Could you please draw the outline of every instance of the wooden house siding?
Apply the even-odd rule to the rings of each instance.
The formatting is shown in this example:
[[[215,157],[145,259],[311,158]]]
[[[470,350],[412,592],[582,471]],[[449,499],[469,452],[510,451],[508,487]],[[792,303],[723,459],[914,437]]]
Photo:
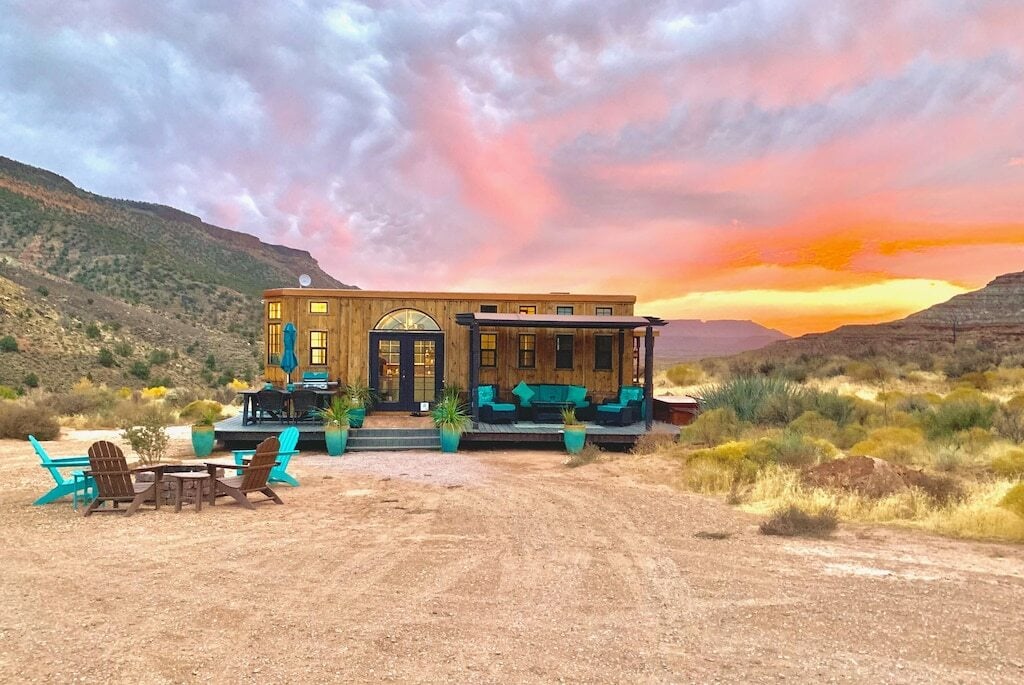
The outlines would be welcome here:
[[[447,382],[467,387],[469,380],[469,330],[455,322],[455,314],[480,311],[480,305],[496,305],[499,313],[518,313],[520,305],[535,305],[539,314],[556,314],[558,306],[572,306],[575,315],[595,315],[597,307],[611,307],[613,315],[634,315],[635,296],[603,295],[378,292],[349,290],[275,289],[264,292],[264,336],[269,323],[294,323],[298,331],[296,353],[299,363],[293,379],[306,370],[327,370],[331,379],[346,382],[369,380],[370,332],[387,313],[406,308],[424,312],[436,321],[444,335],[444,376]],[[497,365],[480,369],[480,383],[498,383],[504,398],[519,380],[538,383],[570,383],[586,386],[595,399],[614,394],[618,390],[619,366],[618,332],[613,330],[531,329],[481,327],[481,333],[496,333]],[[573,369],[555,369],[555,341],[558,334],[574,334]],[[326,331],[327,337],[327,366],[310,366],[309,331]],[[595,335],[611,335],[613,340],[612,369],[595,371]],[[518,368],[519,333],[536,334],[536,367],[527,369]],[[624,378],[631,377],[632,339],[627,332],[626,339]],[[286,375],[276,366],[267,364],[264,376],[271,381],[283,383]],[[281,320],[267,321],[268,305],[273,302],[281,303]],[[327,314],[310,314],[309,302],[328,302]]]

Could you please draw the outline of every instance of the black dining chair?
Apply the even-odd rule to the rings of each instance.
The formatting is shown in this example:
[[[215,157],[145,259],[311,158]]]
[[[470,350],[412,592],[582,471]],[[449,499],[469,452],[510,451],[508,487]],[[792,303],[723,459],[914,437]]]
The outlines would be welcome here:
[[[262,423],[265,419],[270,418],[279,421],[284,421],[285,415],[286,394],[275,389],[265,389],[258,392],[254,398],[254,413],[257,423]]]

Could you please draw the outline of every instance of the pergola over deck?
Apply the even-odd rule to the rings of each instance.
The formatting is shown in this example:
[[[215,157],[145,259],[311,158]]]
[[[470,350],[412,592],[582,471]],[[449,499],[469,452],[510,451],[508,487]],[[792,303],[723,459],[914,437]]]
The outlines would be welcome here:
[[[639,328],[645,329],[644,401],[645,428],[650,431],[653,420],[653,403],[654,327],[667,325],[665,321],[657,317],[639,316],[605,316],[498,313],[473,312],[456,314],[456,323],[468,327],[470,337],[469,394],[474,428],[479,426],[479,409],[476,391],[478,387],[481,352],[480,347],[480,327],[533,328],[556,329],[586,329],[617,330],[619,354],[618,383],[622,387],[625,349],[625,333]]]

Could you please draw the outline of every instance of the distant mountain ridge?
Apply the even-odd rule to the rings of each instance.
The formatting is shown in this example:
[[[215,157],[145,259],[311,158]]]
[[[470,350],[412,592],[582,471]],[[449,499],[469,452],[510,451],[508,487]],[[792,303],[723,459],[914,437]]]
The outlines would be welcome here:
[[[154,370],[176,383],[195,384],[200,376],[256,373],[262,356],[262,308],[259,300],[264,289],[296,285],[299,274],[308,273],[317,288],[350,288],[322,270],[316,260],[304,250],[264,243],[254,236],[211,225],[186,212],[164,205],[108,198],[84,191],[60,175],[0,156],[0,336],[13,335],[21,347],[38,353],[9,353],[0,358],[0,384],[18,385],[28,373],[35,373],[44,384],[72,382],[86,373],[110,383],[139,385],[147,380],[126,372],[152,349],[189,351],[172,364]],[[99,349],[122,343],[138,351],[111,366],[96,365]],[[203,361],[209,353],[220,357],[213,375]],[[89,324],[101,329],[99,338]]]
[[[1020,352],[1024,343],[1024,271],[1000,275],[981,289],[959,295],[899,320],[871,325],[847,325],[828,332],[810,334],[773,344],[761,351],[768,356],[801,353],[824,355],[833,354],[846,354],[866,348],[883,349],[882,345],[889,345],[891,349],[907,349],[915,346],[958,345],[984,346],[993,349]]]
[[[716,320],[682,319],[668,321],[668,325],[659,330],[659,336],[655,344],[655,355],[658,366],[711,357],[727,356],[761,348],[772,343],[790,338],[786,334],[747,320]]]

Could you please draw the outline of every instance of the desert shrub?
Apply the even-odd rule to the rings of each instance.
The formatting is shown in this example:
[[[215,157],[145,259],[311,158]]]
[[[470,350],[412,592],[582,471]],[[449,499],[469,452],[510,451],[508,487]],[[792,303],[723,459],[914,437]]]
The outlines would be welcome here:
[[[113,351],[119,356],[126,358],[130,357],[133,353],[133,347],[130,343],[122,341],[115,344]]]
[[[644,455],[653,454],[664,450],[668,447],[676,444],[678,440],[678,436],[671,433],[658,433],[652,432],[641,435],[631,449],[631,453],[635,455]]]
[[[93,413],[103,411],[112,407],[116,400],[116,394],[103,386],[96,386],[86,379],[82,379],[72,387],[69,392],[52,394],[47,399],[47,404],[58,416],[68,416]]]
[[[730,487],[735,483],[747,483],[755,481],[758,471],[764,464],[756,462],[748,457],[753,443],[742,441],[733,441],[716,446],[695,451],[688,457],[686,470],[693,473],[686,476],[687,480],[698,480],[705,484],[698,488],[703,491],[711,491],[711,484],[719,484],[726,479]],[[728,478],[724,477],[727,472]]]
[[[958,349],[955,355],[945,365],[943,370],[949,378],[960,378],[968,374],[988,371],[999,363],[999,358],[994,352],[972,348]]]
[[[809,513],[796,506],[790,506],[778,511],[759,525],[759,531],[764,535],[814,537],[817,538],[830,536],[838,526],[838,518],[834,509],[827,508],[815,514]]]
[[[857,399],[834,392],[806,391],[802,397],[802,404],[805,411],[812,411],[819,414],[841,426],[857,420],[864,412],[858,404]]]
[[[959,480],[949,476],[922,472],[917,475],[914,484],[923,491],[939,506],[944,506],[961,501],[965,498],[966,494]]]
[[[249,387],[249,383],[247,381],[234,378],[227,384],[227,388],[234,391],[239,391],[247,389]]]
[[[0,352],[7,353],[15,353],[19,351],[17,340],[12,335],[7,335],[0,338]]]
[[[169,443],[169,437],[165,427],[165,416],[157,411],[148,411],[142,415],[138,421],[125,424],[121,436],[124,440],[128,442],[144,464],[153,464],[160,463],[166,454]]]
[[[825,417],[816,411],[809,410],[802,413],[799,417],[789,424],[787,430],[804,435],[829,440],[834,440],[839,432],[839,427],[836,422]]]
[[[828,440],[809,438],[795,431],[788,430],[776,437],[768,437],[759,439],[752,444],[746,454],[746,458],[760,465],[772,463],[790,467],[802,467],[833,459],[839,452]]]
[[[4,385],[0,385],[0,400],[11,400],[16,399],[19,395],[16,389],[9,386]]]
[[[797,385],[785,379],[774,376],[760,376],[755,375],[734,377],[723,383],[702,388],[699,393],[703,398],[703,404],[706,409],[730,408],[741,421],[752,422],[758,421],[763,407],[771,400],[774,406],[772,412],[776,416],[787,411],[790,400],[801,395],[802,391]],[[800,412],[796,412],[791,418],[798,416]],[[780,407],[787,408],[781,411]]]
[[[1024,518],[1024,483],[1018,483],[1009,490],[1001,501],[999,505]]]
[[[1024,477],[1024,450],[1018,449],[1012,449],[1005,452],[991,461],[990,466],[992,471],[1001,476],[1011,478],[1020,478]]]
[[[223,412],[223,404],[212,400],[199,399],[191,402],[180,410],[179,415],[182,419],[195,420],[214,412],[218,416]]]
[[[601,455],[603,451],[600,447],[592,443],[586,443],[579,453],[569,455],[563,462],[567,467],[574,468],[591,463],[598,459]]]
[[[40,382],[38,377],[35,373],[31,372],[26,375],[22,381],[25,386],[29,388],[35,388],[39,387]]]
[[[168,391],[168,389],[164,386],[159,385],[146,388],[141,391],[141,396],[143,399],[152,400],[161,399],[165,397]]]
[[[691,424],[682,428],[680,435],[680,440],[691,444],[700,444],[708,446],[713,446],[729,440],[736,439],[740,434],[742,427],[734,412],[729,408],[720,408],[701,412]]]
[[[108,348],[101,348],[98,353],[97,358],[97,363],[104,367],[108,368],[113,367],[116,363],[113,353]]]
[[[27,405],[11,402],[0,403],[0,438],[27,440],[28,436],[32,435],[41,440],[52,440],[59,437],[60,427],[50,410],[34,405]]]
[[[835,445],[841,449],[848,449],[859,442],[866,439],[868,435],[868,429],[861,425],[855,423],[851,423],[839,429],[833,441]]]
[[[1005,404],[1000,405],[994,419],[994,426],[1000,435],[1018,444],[1024,443],[1024,395],[1018,395]]]
[[[792,393],[778,393],[767,396],[760,406],[756,414],[756,424],[783,427],[795,420],[804,410],[801,391]]]
[[[142,361],[135,361],[127,371],[133,376],[142,380],[148,379],[150,374],[150,369],[149,365]]]
[[[846,375],[852,379],[864,383],[878,384],[889,380],[896,375],[896,371],[893,365],[887,361],[879,360],[872,361],[851,361],[845,365]]]
[[[959,448],[951,446],[941,446],[935,453],[932,460],[932,465],[935,470],[942,472],[950,472],[954,471],[960,467],[962,460]]]
[[[168,351],[160,349],[152,350],[148,356],[148,360],[151,365],[156,366],[166,364],[171,359],[171,355]]]
[[[704,371],[700,367],[695,364],[682,363],[670,367],[666,372],[666,376],[669,382],[677,386],[687,386],[694,385],[703,381],[705,377]]]
[[[976,455],[994,442],[994,437],[991,432],[983,428],[974,427],[972,428],[954,433],[951,440],[952,444],[959,447],[971,455]]]
[[[852,446],[849,450],[850,455],[872,456],[897,463],[905,464],[913,461],[922,454],[925,442],[923,434],[918,430],[910,428],[896,427],[886,427],[876,429],[870,432],[867,438]]]
[[[101,331],[99,327],[96,323],[91,323],[85,327],[85,334],[88,339],[95,340],[101,338]]]
[[[700,459],[689,462],[682,473],[682,484],[686,489],[704,493],[719,493],[726,492],[733,488],[737,480],[734,469],[709,460]]]
[[[922,418],[923,425],[930,439],[951,438],[955,433],[975,428],[990,429],[998,406],[983,397],[979,399],[974,398],[966,399],[955,398],[951,400],[947,397],[940,406],[924,414]]]

